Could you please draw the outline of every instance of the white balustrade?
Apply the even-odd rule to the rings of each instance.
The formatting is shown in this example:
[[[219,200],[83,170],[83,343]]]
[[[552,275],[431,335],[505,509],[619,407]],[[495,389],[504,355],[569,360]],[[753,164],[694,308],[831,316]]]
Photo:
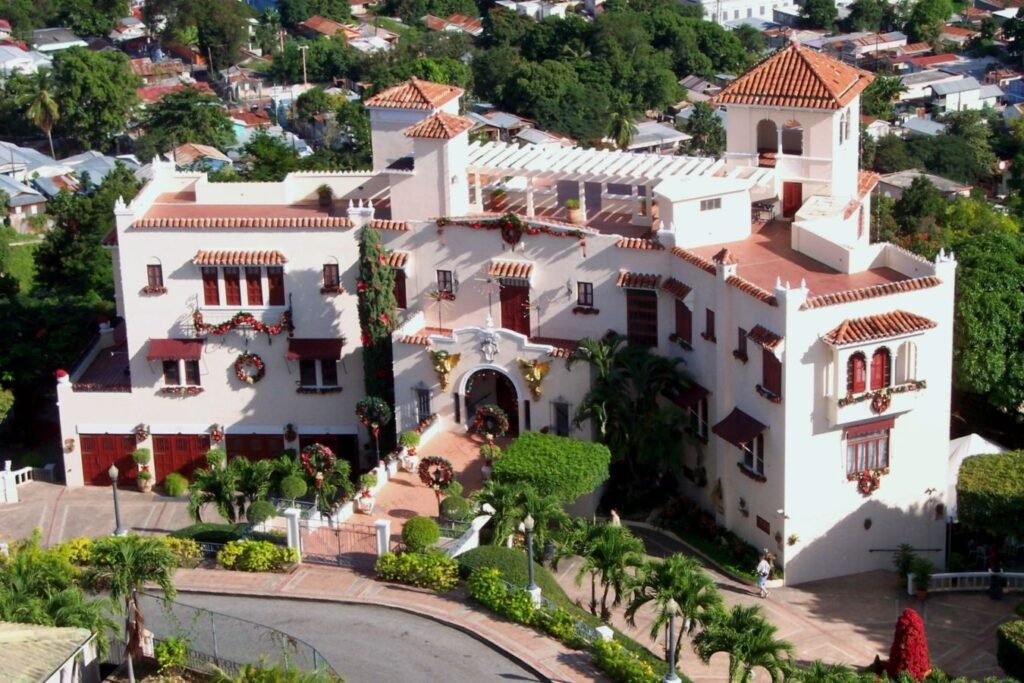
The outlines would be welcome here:
[[[1000,576],[1004,583],[1003,591],[1024,591],[1024,573],[1012,572],[1006,572],[994,573],[986,571],[978,572],[938,573],[930,577],[928,592],[981,591],[987,591],[990,587],[993,576]],[[907,592],[909,596],[915,594],[914,574],[908,575]]]

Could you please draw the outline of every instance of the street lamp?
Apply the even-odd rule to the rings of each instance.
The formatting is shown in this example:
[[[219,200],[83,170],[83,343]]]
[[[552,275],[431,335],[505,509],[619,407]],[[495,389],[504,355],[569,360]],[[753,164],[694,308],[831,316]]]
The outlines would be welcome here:
[[[528,558],[528,583],[527,590],[532,592],[536,590],[537,586],[535,582],[533,560],[533,554],[532,537],[535,521],[529,513],[523,521],[523,526],[525,533]]]
[[[675,654],[675,619],[679,612],[679,607],[677,603],[674,599],[670,598],[665,606],[664,611],[668,618],[668,637],[667,642],[668,666],[669,664],[668,672],[663,679],[663,683],[682,683],[676,672]]]
[[[122,528],[120,514],[118,491],[118,479],[119,471],[115,464],[112,464],[108,471],[108,474],[112,482],[113,490],[113,497],[115,520],[115,525],[114,536],[125,536],[127,532]]]

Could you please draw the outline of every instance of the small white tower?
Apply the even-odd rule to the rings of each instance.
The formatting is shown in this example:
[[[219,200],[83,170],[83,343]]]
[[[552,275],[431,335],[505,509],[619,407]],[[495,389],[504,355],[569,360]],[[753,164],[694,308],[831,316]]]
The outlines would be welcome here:
[[[404,171],[391,173],[391,215],[394,220],[412,220],[426,216],[432,217],[465,215],[469,209],[469,197],[467,173],[469,140],[468,131],[474,124],[470,119],[442,112],[438,112],[419,123],[406,129],[403,134],[412,144],[411,167]]]

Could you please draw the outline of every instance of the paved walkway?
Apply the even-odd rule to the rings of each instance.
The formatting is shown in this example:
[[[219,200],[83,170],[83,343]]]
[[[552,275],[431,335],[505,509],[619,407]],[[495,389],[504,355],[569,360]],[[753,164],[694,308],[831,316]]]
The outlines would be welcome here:
[[[794,644],[798,661],[806,663],[817,659],[860,667],[871,664],[876,655],[887,660],[897,617],[907,605],[918,611],[924,620],[933,665],[951,675],[980,679],[989,676],[1004,676],[995,661],[995,627],[1013,617],[1013,607],[1021,597],[1011,593],[1000,602],[991,601],[985,593],[933,593],[923,602],[907,596],[894,572],[878,571],[773,590],[768,600],[757,598],[756,589],[709,569],[728,606],[758,604],[778,630],[778,636]],[[726,655],[716,655],[709,666],[702,664],[689,646],[684,646],[680,669],[695,681],[728,681]],[[664,632],[656,646],[649,637],[654,608],[645,608],[638,613],[636,629],[627,625],[622,615],[625,607],[613,609],[613,625],[656,652],[664,653]],[[584,607],[589,604],[589,577],[578,587],[574,580],[581,560],[575,558],[560,565],[556,578],[573,600]],[[685,547],[661,533],[638,528],[634,530],[645,540],[651,557],[662,557],[674,553],[689,553]]]
[[[358,572],[338,568],[303,565],[290,574],[245,573],[211,569],[179,569],[174,578],[178,590],[219,594],[296,598],[395,607],[438,620],[484,640],[534,669],[543,677],[556,682],[605,681],[592,668],[587,654],[569,649],[560,643],[533,630],[496,617],[485,611],[471,606],[461,589],[444,594],[404,586],[382,583]]]

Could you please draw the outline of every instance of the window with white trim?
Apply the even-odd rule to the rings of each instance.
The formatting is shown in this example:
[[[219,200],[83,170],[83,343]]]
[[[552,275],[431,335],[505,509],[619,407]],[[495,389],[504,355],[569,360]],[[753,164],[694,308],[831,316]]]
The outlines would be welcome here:
[[[708,438],[708,399],[705,397],[692,404],[688,409],[690,418],[691,428],[694,434],[702,441],[707,442]]]
[[[743,463],[747,470],[763,476],[764,474],[764,440],[763,435],[758,434],[754,439],[741,447],[744,458]]]
[[[711,199],[707,199],[701,200],[700,205],[700,211],[704,212],[708,211],[721,209],[721,198],[713,198]]]
[[[846,450],[846,471],[848,475],[856,474],[868,470],[882,469],[889,466],[890,452],[890,428],[886,426],[877,430],[848,434]]]
[[[319,359],[315,358],[307,358],[299,360],[300,387],[334,387],[338,386],[337,360],[330,358]]]
[[[182,379],[184,376],[184,385],[189,386],[201,386],[201,379],[198,360],[183,360],[167,359],[162,362],[163,377],[165,386],[182,386]]]
[[[431,399],[431,391],[427,388],[415,388],[416,412],[417,424],[422,423],[430,418],[432,414]]]

